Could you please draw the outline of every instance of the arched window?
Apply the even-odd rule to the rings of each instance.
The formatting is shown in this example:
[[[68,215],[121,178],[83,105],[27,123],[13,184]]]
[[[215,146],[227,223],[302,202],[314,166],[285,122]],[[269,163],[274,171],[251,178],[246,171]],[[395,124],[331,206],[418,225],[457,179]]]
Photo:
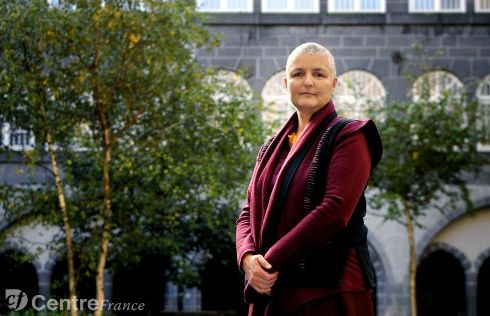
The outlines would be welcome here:
[[[436,101],[445,93],[449,93],[453,95],[460,95],[463,89],[463,85],[461,81],[454,75],[446,71],[437,70],[428,72],[418,77],[415,81],[412,88],[413,100],[416,101],[422,98],[427,98],[432,101]]]
[[[490,73],[482,80],[478,87],[476,94],[479,103],[480,121],[479,123],[482,124],[486,132],[486,136],[484,142],[480,145],[481,149],[490,150]]]
[[[253,93],[251,88],[247,81],[242,77],[236,73],[228,70],[221,69],[216,72],[218,93],[213,97],[216,99],[221,99],[225,101],[230,101],[231,97],[219,91],[233,91],[240,95],[244,96],[246,100],[251,100],[253,96]]]
[[[359,119],[368,117],[368,111],[370,107],[374,107],[383,106],[385,101],[386,92],[380,80],[376,77],[368,72],[359,70],[353,70],[344,73],[338,76],[338,80],[337,87],[334,93],[334,98],[337,111],[339,114],[348,118]]]
[[[295,112],[295,108],[290,102],[289,93],[284,83],[285,71],[280,71],[269,78],[262,91],[261,95],[265,105],[265,109],[263,113],[263,120],[269,123],[277,123],[281,124],[286,122],[289,117]]]

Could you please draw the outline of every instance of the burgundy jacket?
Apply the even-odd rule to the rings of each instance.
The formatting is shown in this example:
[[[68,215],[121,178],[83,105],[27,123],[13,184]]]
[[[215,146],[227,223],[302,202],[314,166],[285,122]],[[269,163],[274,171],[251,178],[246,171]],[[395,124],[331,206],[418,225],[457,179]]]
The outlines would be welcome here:
[[[237,221],[236,234],[237,262],[240,267],[244,255],[248,252],[261,253],[272,266],[274,271],[279,271],[301,252],[312,250],[330,240],[340,233],[346,226],[353,213],[358,200],[365,190],[370,172],[381,158],[382,146],[375,126],[372,121],[354,121],[345,126],[337,138],[335,148],[332,154],[326,177],[327,181],[323,198],[320,204],[307,215],[303,214],[305,184],[320,137],[315,141],[303,160],[293,178],[287,194],[283,201],[280,216],[271,216],[274,208],[285,172],[297,154],[325,118],[336,109],[331,99],[326,106],[314,113],[300,137],[284,159],[284,146],[288,141],[288,135],[297,129],[297,119],[296,114],[283,126],[265,152],[261,160],[255,166],[248,189],[246,202]],[[246,284],[245,299],[253,304],[254,290]],[[273,240],[272,246],[266,248],[263,240]],[[330,126],[341,118],[337,117],[332,121]]]

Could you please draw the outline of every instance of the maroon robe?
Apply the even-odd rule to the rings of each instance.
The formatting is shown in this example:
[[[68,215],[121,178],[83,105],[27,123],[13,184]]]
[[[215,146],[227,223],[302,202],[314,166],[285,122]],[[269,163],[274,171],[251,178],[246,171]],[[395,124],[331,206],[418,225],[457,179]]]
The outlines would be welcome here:
[[[240,266],[243,256],[248,252],[261,253],[272,266],[274,271],[279,271],[279,279],[281,268],[301,252],[310,250],[332,239],[345,228],[361,195],[364,191],[371,170],[380,160],[382,149],[375,125],[372,121],[352,121],[338,135],[326,177],[327,181],[323,198],[319,205],[307,216],[303,216],[305,183],[320,137],[319,135],[305,156],[292,180],[288,193],[283,202],[280,216],[271,216],[278,198],[281,183],[288,167],[322,121],[336,109],[331,99],[326,106],[314,113],[297,142],[290,150],[284,147],[288,141],[288,135],[297,129],[297,117],[295,113],[278,133],[264,154],[261,162],[256,164],[247,193],[247,200],[237,221],[236,235],[237,261]],[[341,291],[356,290],[356,284],[349,286],[342,284],[337,288],[300,289],[287,292],[287,305],[296,307],[315,299],[323,298]],[[266,312],[258,312],[254,305],[260,303],[265,310],[269,308],[267,299],[260,295],[247,284],[245,290],[245,300],[251,304],[250,315],[271,314]],[[264,249],[264,240],[275,241],[270,248]],[[358,260],[351,254],[348,262],[359,265]],[[273,300],[281,305],[281,297],[277,297]],[[336,117],[329,125],[336,123],[340,118]],[[283,293],[275,288],[274,293]]]

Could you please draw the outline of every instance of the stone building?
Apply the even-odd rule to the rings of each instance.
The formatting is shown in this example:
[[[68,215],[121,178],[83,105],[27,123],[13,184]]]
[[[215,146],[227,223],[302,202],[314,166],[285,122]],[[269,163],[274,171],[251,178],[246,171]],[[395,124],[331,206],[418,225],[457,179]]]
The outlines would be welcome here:
[[[306,41],[318,42],[328,47],[335,57],[339,82],[334,98],[339,110],[352,117],[364,117],[367,99],[382,106],[388,99],[406,99],[408,93],[417,94],[417,86],[421,81],[429,82],[432,95],[436,97],[445,90],[454,91],[465,85],[478,97],[483,115],[483,123],[490,127],[490,1],[484,0],[206,0],[197,3],[201,11],[210,13],[206,24],[210,31],[222,35],[222,46],[211,51],[196,51],[196,56],[202,65],[221,69],[224,80],[232,80],[247,87],[255,98],[261,98],[268,106],[263,118],[283,120],[293,111],[287,100],[285,88],[282,83],[286,57],[295,46]],[[481,167],[480,178],[468,180],[475,211],[468,215],[462,206],[446,210],[445,214],[429,211],[421,221],[423,227],[416,230],[416,244],[421,315],[456,315],[477,316],[490,315],[490,167],[486,165]],[[409,316],[408,279],[408,243],[404,227],[394,222],[385,222],[371,210],[366,219],[370,231],[369,243],[378,282],[376,293],[376,309],[379,316]],[[227,271],[210,271],[210,276],[201,289],[179,289],[168,283],[165,295],[165,310],[177,310],[179,292],[183,297],[183,309],[191,311],[225,309],[235,309],[233,295],[226,298],[215,289],[220,287],[236,289],[236,276],[232,267]],[[49,296],[49,285],[55,272],[57,259],[42,253],[32,264],[26,264],[18,270],[27,286]],[[32,141],[25,132],[12,130],[4,123],[1,141],[12,150],[18,150]],[[49,240],[49,231],[40,237],[36,227],[26,227],[0,250],[4,252],[16,249],[16,237],[32,241]],[[17,182],[19,175],[15,170],[24,168],[21,162],[0,163],[0,182]],[[480,145],[482,155],[490,156],[490,136],[488,142]],[[40,172],[34,175],[24,173],[23,177],[34,176],[41,182],[47,176]],[[4,256],[0,256],[0,273],[8,263]],[[422,71],[419,57],[425,58],[427,69]],[[405,77],[409,73],[416,79],[413,84]],[[7,223],[0,216],[0,230]],[[112,282],[109,282],[107,292],[111,295]],[[421,48],[422,52],[418,57],[416,47]],[[230,278],[223,277],[223,273],[228,273]]]
[[[230,71],[244,70],[243,77],[257,96],[262,98],[269,107],[270,115],[287,117],[291,112],[282,83],[286,57],[297,44],[309,41],[317,42],[328,47],[335,57],[339,82],[334,98],[340,111],[350,117],[363,117],[367,99],[382,104],[385,99],[405,99],[410,91],[415,96],[420,82],[429,82],[432,96],[436,96],[445,90],[454,90],[465,85],[478,97],[487,125],[490,121],[490,8],[485,1],[404,0],[300,1],[221,1],[203,0],[201,10],[213,12],[208,23],[210,31],[223,34],[222,46],[212,51],[200,51],[197,56],[202,64]],[[478,210],[467,216],[462,208],[447,210],[444,215],[434,211],[421,220],[424,228],[416,230],[416,246],[419,268],[417,277],[419,282],[418,290],[421,296],[427,298],[420,301],[421,315],[486,315],[490,313],[487,301],[489,296],[490,236],[490,166],[482,166],[479,181],[469,180],[473,203]],[[367,217],[370,234],[369,241],[378,279],[377,298],[377,315],[409,315],[408,284],[408,243],[403,226],[392,222],[385,223],[371,212]],[[480,149],[483,155],[488,155],[490,138],[488,144],[481,144]],[[405,74],[411,74],[416,82],[408,81]],[[417,47],[423,52],[418,56]],[[424,65],[419,62],[425,57]]]

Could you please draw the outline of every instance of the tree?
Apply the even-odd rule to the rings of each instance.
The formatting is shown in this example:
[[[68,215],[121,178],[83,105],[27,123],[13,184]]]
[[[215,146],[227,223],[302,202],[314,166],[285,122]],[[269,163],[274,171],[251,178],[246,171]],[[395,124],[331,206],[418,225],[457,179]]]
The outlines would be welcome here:
[[[32,130],[38,144],[35,152],[24,152],[35,164],[43,153],[45,143],[58,164],[62,165],[63,175],[55,188],[65,188],[64,198],[69,206],[71,226],[65,229],[65,236],[72,233],[75,256],[96,275],[96,295],[100,307],[104,298],[104,273],[108,260],[114,268],[137,261],[141,251],[160,252],[168,257],[178,282],[195,281],[195,258],[205,258],[211,247],[231,244],[233,239],[233,224],[239,200],[243,195],[246,176],[253,163],[257,145],[262,141],[263,127],[259,117],[260,104],[247,101],[239,87],[219,84],[214,72],[199,67],[193,57],[193,49],[200,47],[211,47],[218,42],[198,22],[201,16],[196,13],[193,4],[186,1],[85,1],[81,0],[61,1],[58,6],[50,6],[45,0],[2,2],[1,10],[6,13],[6,19],[0,21],[2,54],[0,58],[0,75],[3,80],[0,101],[10,110],[3,113],[4,119],[15,122],[17,126]],[[42,221],[59,222],[60,217],[52,208],[61,209],[53,203],[53,191],[46,185],[39,191],[28,188],[6,188],[7,192],[30,195],[33,199],[27,199],[31,212],[21,211],[19,199],[3,206],[20,222],[28,215],[38,214]],[[38,103],[45,107],[40,117]],[[42,209],[41,202],[52,207]],[[47,130],[53,135],[50,141]]]
[[[443,213],[463,200],[468,209],[472,208],[464,176],[477,171],[484,161],[477,151],[477,143],[483,140],[483,135],[480,124],[476,124],[477,118],[477,103],[473,100],[468,99],[462,91],[445,91],[440,97],[434,97],[430,92],[431,84],[423,81],[421,90],[417,92],[412,101],[395,101],[378,110],[375,116],[380,118],[379,128],[384,147],[383,157],[371,180],[374,190],[370,204],[373,208],[386,210],[385,219],[397,221],[406,227],[409,243],[409,286],[411,313],[417,315],[415,274],[416,270],[416,260],[414,234],[414,227],[419,225],[418,219],[426,215],[429,209],[436,209]]]
[[[64,58],[71,58],[70,52],[54,37],[63,32],[63,24],[56,20],[60,17],[43,2],[33,1],[31,5],[26,2],[5,2],[1,3],[0,10],[6,14],[0,25],[2,53],[0,57],[0,77],[3,83],[1,100],[2,112],[1,118],[12,123],[12,128],[21,128],[32,131],[38,141],[36,150],[38,154],[45,143],[50,159],[51,167],[50,172],[53,177],[64,235],[68,268],[69,296],[72,306],[71,315],[77,315],[75,300],[76,296],[76,284],[70,213],[66,200],[65,188],[61,175],[59,155],[74,135],[79,113],[73,106],[79,97],[73,89],[63,87],[64,81],[73,81],[76,74]],[[35,154],[30,151],[25,153],[25,157],[33,164],[36,159]],[[58,56],[59,60],[53,60],[51,56]],[[60,147],[56,151],[55,146]]]

